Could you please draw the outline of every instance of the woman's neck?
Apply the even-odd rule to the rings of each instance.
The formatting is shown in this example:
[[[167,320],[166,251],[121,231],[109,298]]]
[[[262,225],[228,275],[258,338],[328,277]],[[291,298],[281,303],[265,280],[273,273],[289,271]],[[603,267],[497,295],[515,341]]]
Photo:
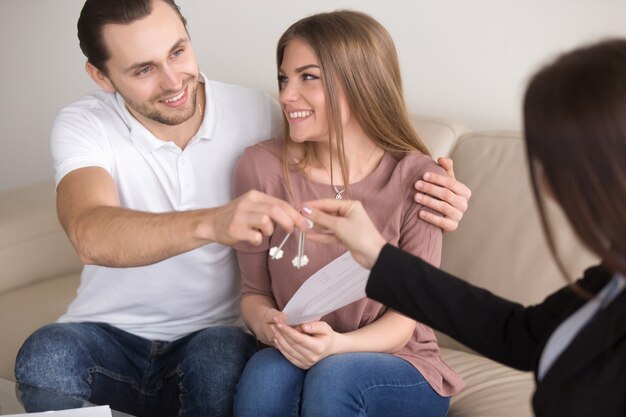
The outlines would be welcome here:
[[[361,181],[373,172],[379,164],[385,151],[381,148],[360,129],[356,131],[353,130],[344,133],[344,149],[346,168],[348,175],[348,183],[351,184]],[[330,184],[337,186],[345,186],[340,164],[339,159],[339,152],[336,146],[336,142],[333,141],[332,149],[328,142],[318,142],[314,144],[314,159],[311,165],[305,169],[308,177],[315,182]]]

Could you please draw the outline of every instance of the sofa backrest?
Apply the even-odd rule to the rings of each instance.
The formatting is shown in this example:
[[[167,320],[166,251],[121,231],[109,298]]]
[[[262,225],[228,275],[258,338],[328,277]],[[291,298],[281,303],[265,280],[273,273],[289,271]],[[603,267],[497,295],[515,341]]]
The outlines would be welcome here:
[[[468,211],[456,232],[444,234],[442,268],[461,277],[474,284],[484,287],[501,296],[526,304],[539,302],[549,293],[566,284],[550,254],[541,226],[536,205],[532,194],[523,138],[519,132],[471,132],[459,123],[441,119],[412,115],[411,119],[418,133],[431,150],[434,158],[441,156],[449,156],[453,159],[456,176],[471,188],[473,193]],[[564,217],[555,205],[550,205],[550,214],[562,259],[569,268],[570,276],[576,277],[597,260],[578,241]]]
[[[460,137],[451,152],[456,176],[473,190],[469,208],[457,231],[445,234],[441,268],[474,284],[488,289],[496,294],[526,305],[539,302],[547,295],[567,283],[560,273],[549,251],[540,223],[537,207],[532,193],[523,139],[519,133],[509,132],[466,133]],[[597,260],[579,242],[561,212],[553,205],[550,211],[551,222],[554,227],[561,259],[568,267],[571,278],[577,278],[585,268],[594,264]]]
[[[2,268],[0,275],[0,294],[4,292],[42,280],[80,270],[82,266],[56,216],[54,183],[50,181],[0,193],[0,264]]]
[[[443,119],[415,115],[411,115],[411,121],[418,134],[428,147],[431,152],[432,157],[436,160],[439,156],[447,156],[461,135],[468,130],[465,127],[458,123]]]

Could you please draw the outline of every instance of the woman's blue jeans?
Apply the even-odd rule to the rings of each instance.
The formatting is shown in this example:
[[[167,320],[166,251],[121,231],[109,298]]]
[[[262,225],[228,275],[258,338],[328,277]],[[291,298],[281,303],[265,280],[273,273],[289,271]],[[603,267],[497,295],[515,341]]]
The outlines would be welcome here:
[[[449,405],[449,397],[442,397],[435,392],[417,369],[408,362],[393,355],[381,353],[354,353],[329,356],[306,371],[298,368],[285,359],[281,353],[273,348],[266,348],[256,353],[247,364],[239,382],[235,396],[235,417],[260,416],[301,416],[305,417],[354,416],[406,417],[410,416],[441,417],[446,415]]]
[[[233,396],[237,382],[247,360],[255,351],[254,338],[235,327],[211,327],[172,342],[146,340],[106,324],[92,323],[50,324],[38,330],[25,342],[17,357],[15,372],[18,383],[41,388],[96,404],[108,404],[114,409],[138,416],[195,416],[232,416]],[[40,391],[20,385],[21,397],[28,412],[41,411],[50,407],[61,408],[64,404],[49,404]]]

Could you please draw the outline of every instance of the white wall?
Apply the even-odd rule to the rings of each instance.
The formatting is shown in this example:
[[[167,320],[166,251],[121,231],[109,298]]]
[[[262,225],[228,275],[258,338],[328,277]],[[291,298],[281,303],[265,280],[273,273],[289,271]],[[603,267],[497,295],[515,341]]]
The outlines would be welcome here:
[[[579,44],[608,36],[626,37],[626,0],[320,0],[313,2],[285,0],[232,0],[226,1],[178,0],[184,14],[188,18],[190,31],[202,70],[211,78],[275,92],[274,46],[280,34],[295,20],[315,12],[346,8],[358,9],[370,13],[388,28],[395,40],[400,56],[408,105],[412,112],[454,119],[474,129],[518,129],[520,125],[520,100],[526,80],[535,69],[558,52]],[[48,133],[54,117],[60,108],[95,87],[83,71],[84,59],[80,52],[76,36],[76,22],[83,0],[0,0],[0,109],[0,191],[52,178],[51,160],[48,147]]]

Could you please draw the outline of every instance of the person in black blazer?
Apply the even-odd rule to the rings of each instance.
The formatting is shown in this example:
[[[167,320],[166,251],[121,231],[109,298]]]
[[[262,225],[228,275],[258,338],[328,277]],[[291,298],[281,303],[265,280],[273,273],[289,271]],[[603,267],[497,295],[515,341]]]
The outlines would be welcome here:
[[[536,416],[626,416],[626,254],[626,39],[605,41],[570,51],[539,71],[531,80],[524,98],[524,126],[533,187],[550,247],[561,269],[565,271],[557,256],[544,206],[546,195],[559,203],[581,241],[600,258],[601,263],[586,270],[582,278],[549,296],[540,304],[528,307],[506,300],[437,269],[423,261],[386,243],[373,225],[359,202],[324,200],[306,203],[303,211],[320,227],[328,229],[307,235],[314,240],[324,242],[341,242],[349,248],[356,260],[371,271],[366,290],[368,296],[447,334],[484,355],[514,368],[535,371],[537,385],[532,404]]]

